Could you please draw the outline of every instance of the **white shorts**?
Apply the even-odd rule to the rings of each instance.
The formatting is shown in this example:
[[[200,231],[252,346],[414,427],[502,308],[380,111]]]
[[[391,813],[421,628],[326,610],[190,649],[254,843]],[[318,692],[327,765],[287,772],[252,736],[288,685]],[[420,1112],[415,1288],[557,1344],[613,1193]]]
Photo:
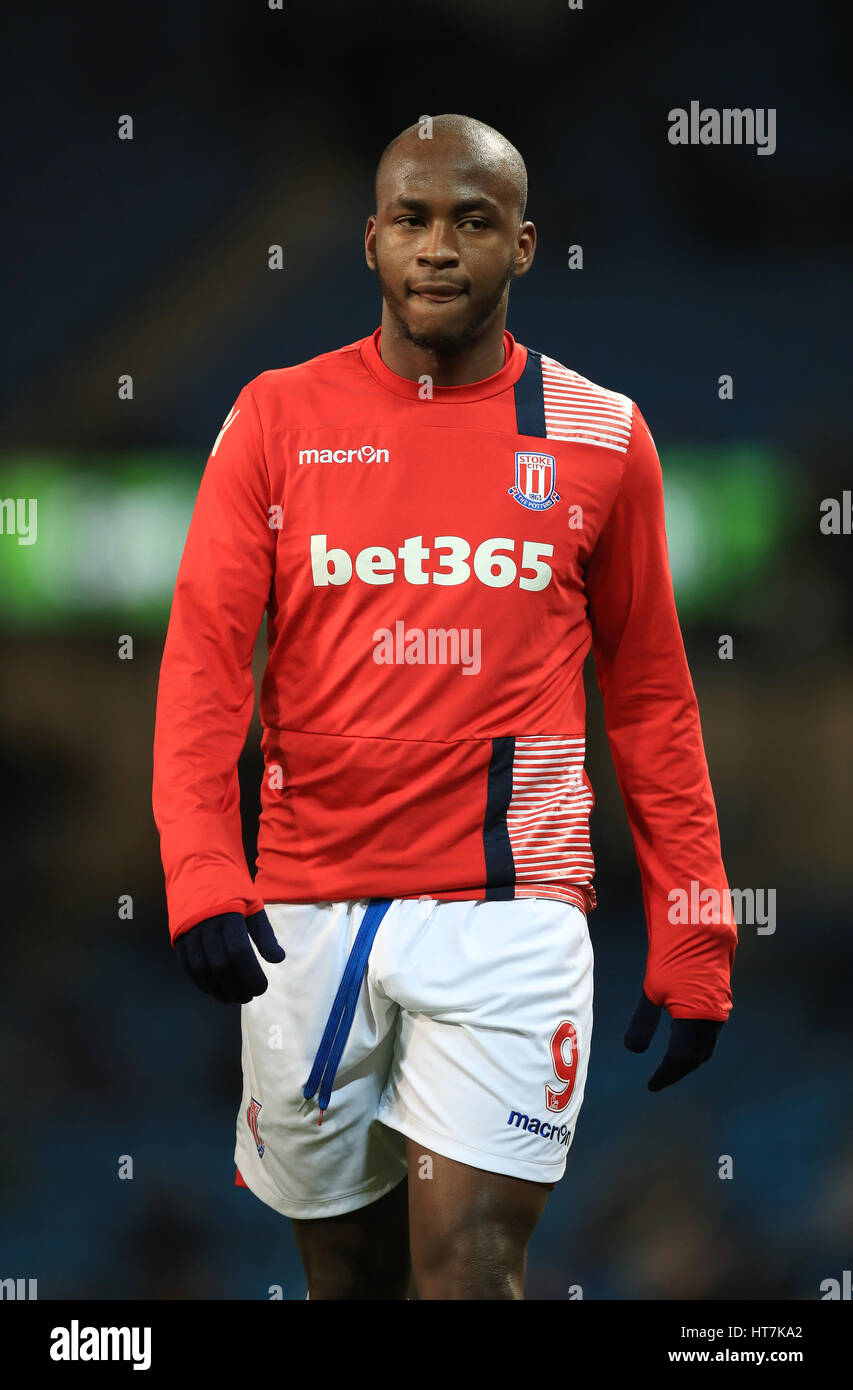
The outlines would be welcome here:
[[[379,1199],[407,1176],[406,1135],[436,1153],[484,1170],[552,1184],[563,1176],[584,1092],[592,1032],[593,952],[584,912],[561,901],[543,898],[490,901],[393,898],[379,926],[357,997],[355,1013],[321,1124],[317,1093],[308,1101],[303,1095],[350,952],[369,900],[304,904],[267,904],[265,910],[287,960],[274,966],[257,957],[269,981],[268,990],[241,1007],[243,1087],[235,1150],[236,1181],[288,1218],[313,1219],[349,1212]]]

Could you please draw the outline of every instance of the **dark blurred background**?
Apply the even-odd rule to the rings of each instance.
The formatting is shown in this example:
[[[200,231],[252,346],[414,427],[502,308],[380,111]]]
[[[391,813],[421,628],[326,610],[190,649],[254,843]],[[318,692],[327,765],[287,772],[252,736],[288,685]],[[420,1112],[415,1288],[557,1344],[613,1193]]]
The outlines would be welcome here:
[[[37,1278],[39,1298],[267,1298],[270,1284],[299,1299],[307,1289],[288,1222],[232,1183],[234,1129],[240,1096],[239,1009],[218,1006],[183,977],[171,950],[150,792],[154,698],[171,592],[198,482],[213,440],[240,387],[258,373],[349,343],[377,327],[381,303],[361,249],[375,163],[387,140],[423,115],[457,110],[496,125],[525,155],[540,246],[532,273],[512,289],[508,325],[516,338],[639,402],[662,455],[676,595],[700,708],[730,885],[775,894],[776,931],[742,923],[733,984],[735,1007],[710,1065],[656,1096],[645,1089],[665,1038],[639,1059],[621,1046],[644,976],[645,928],[633,846],[613,773],[591,664],[588,768],[598,799],[592,822],[600,905],[589,921],[596,955],[595,1036],[584,1108],[567,1167],[530,1245],[528,1298],[561,1299],[578,1284],[588,1299],[819,1298],[821,1282],[853,1267],[853,1125],[851,1121],[851,535],[821,531],[821,503],[851,488],[850,28],[841,5],[716,4],[463,0],[354,6],[149,3],[18,8],[8,16],[4,63],[4,360],[0,383],[0,498],[38,499],[38,542],[0,533],[0,759],[4,928],[0,1065],[4,1118],[0,1170],[0,1277]],[[670,145],[668,111],[691,104],[777,110],[777,148]],[[241,765],[247,855],[253,864],[261,769],[256,716]],[[284,246],[283,270],[267,268],[271,244]],[[133,376],[133,400],[118,400],[118,378]],[[117,139],[121,116],[133,116],[134,140]],[[133,1181],[118,1179],[120,1155],[133,1157]],[[720,375],[733,376],[733,399],[718,398]],[[133,897],[133,920],[118,918],[122,894]],[[580,244],[584,269],[569,269],[569,247]],[[733,660],[717,656],[722,635],[733,637]],[[721,1155],[731,1155],[733,1180],[718,1178]],[[133,660],[119,660],[121,637],[133,637]]]

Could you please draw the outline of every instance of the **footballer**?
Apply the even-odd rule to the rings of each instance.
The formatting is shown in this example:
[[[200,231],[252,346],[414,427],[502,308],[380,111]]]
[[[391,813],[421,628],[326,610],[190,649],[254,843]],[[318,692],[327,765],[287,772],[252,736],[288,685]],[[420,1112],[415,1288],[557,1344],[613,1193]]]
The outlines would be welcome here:
[[[536,244],[522,156],[498,131],[467,115],[426,117],[393,139],[380,158],[364,250],[382,295],[381,324],[363,338],[296,365],[262,372],[239,391],[205,465],[176,581],[157,692],[153,792],[174,950],[198,987],[241,1008],[243,1092],[236,1126],[235,1182],[291,1221],[312,1299],[523,1299],[528,1241],[566,1167],[584,1096],[592,1037],[593,957],[587,919],[596,904],[589,820],[595,797],[585,769],[584,661],[592,650],[608,737],[641,873],[649,949],[639,1005],[624,1039],[632,1051],[646,1050],[663,1008],[672,1020],[666,1055],[648,1085],[660,1090],[708,1060],[731,1007],[730,981],[736,938],[696,700],[675,606],[665,533],[661,464],[637,403],[541,350],[520,344],[506,327],[510,284],[531,270]],[[254,709],[253,650],[266,613],[267,658],[260,696],[264,769],[255,876],[243,853],[238,765]]]

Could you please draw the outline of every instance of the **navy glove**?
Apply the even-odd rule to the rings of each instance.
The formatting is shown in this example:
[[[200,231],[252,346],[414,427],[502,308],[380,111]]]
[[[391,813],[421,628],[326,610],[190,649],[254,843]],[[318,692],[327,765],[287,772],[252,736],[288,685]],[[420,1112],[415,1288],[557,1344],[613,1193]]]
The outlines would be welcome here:
[[[285,952],[276,939],[264,910],[245,918],[236,912],[223,914],[206,919],[179,936],[175,942],[175,951],[181,964],[200,988],[222,1002],[236,1002],[245,1003],[268,988],[268,980],[252,949],[250,937],[263,959],[271,963],[279,963],[285,959]]]
[[[657,1091],[679,1080],[711,1057],[723,1022],[703,1019],[673,1019],[667,1051],[660,1065],[647,1084],[650,1091]],[[661,1006],[655,1005],[643,991],[639,1004],[624,1036],[624,1045],[633,1052],[643,1052],[648,1048],[659,1021]]]

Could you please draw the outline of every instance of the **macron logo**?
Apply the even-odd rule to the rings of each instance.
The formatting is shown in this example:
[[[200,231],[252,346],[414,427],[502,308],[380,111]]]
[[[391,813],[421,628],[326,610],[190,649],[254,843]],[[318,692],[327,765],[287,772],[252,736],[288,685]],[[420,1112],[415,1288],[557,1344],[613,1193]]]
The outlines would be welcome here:
[[[366,443],[358,448],[343,449],[304,449],[299,451],[299,464],[324,462],[329,463],[343,463],[356,461],[364,463],[381,462],[389,462],[389,450],[375,447]]]
[[[529,1133],[538,1134],[547,1139],[554,1140],[567,1147],[572,1131],[565,1123],[559,1126],[555,1123],[541,1120],[536,1117],[531,1117],[516,1110],[511,1110],[506,1124],[512,1125]]]
[[[133,1361],[133,1370],[148,1370],[151,1365],[151,1327],[110,1327],[80,1326],[79,1320],[73,1319],[69,1327],[58,1326],[52,1329],[51,1338],[50,1357],[55,1361]]]

